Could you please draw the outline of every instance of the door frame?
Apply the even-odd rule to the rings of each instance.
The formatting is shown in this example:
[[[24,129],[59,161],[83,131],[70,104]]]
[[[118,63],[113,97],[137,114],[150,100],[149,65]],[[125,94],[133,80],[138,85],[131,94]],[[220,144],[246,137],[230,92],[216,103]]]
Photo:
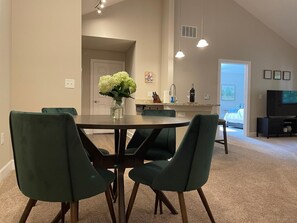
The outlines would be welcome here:
[[[122,70],[126,69],[125,68],[125,63],[124,61],[110,60],[95,59],[91,59],[90,64],[91,62],[90,81],[90,114],[93,115],[94,101],[94,97],[93,93],[94,87],[93,79],[94,73],[94,63],[108,63],[112,62],[120,64],[122,64]]]
[[[245,68],[246,68],[244,74],[244,119],[243,132],[244,136],[250,136],[250,129],[249,125],[250,121],[250,95],[251,75],[251,61],[230,60],[228,59],[219,59],[218,62],[218,80],[217,103],[220,104],[221,86],[221,64],[223,63],[238,64],[242,64],[246,65]]]

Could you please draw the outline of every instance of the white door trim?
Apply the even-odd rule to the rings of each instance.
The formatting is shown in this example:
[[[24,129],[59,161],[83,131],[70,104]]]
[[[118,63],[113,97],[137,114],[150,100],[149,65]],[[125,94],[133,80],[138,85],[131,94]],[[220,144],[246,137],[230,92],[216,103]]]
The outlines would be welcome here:
[[[247,69],[244,74],[244,123],[243,127],[244,135],[246,136],[250,136],[250,130],[249,125],[250,121],[250,93],[251,73],[251,62],[249,61],[231,60],[223,59],[219,59],[218,64],[218,82],[217,103],[220,104],[221,81],[221,65],[222,63],[241,64],[245,64],[247,68]]]

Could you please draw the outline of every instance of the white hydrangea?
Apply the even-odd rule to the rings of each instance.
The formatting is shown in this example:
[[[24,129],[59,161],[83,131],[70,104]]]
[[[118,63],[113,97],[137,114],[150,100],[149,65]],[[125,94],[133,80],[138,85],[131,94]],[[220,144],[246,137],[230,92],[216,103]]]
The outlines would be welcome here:
[[[131,97],[131,94],[135,92],[136,90],[136,84],[135,82],[129,75],[126,71],[122,71],[111,75],[105,75],[100,77],[98,85],[100,94],[112,97],[116,100],[121,100],[122,97]]]

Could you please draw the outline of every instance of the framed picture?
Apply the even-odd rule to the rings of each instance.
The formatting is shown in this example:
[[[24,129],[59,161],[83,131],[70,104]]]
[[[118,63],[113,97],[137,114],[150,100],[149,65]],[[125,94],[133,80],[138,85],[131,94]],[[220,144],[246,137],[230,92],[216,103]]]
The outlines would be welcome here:
[[[281,71],[279,70],[274,70],[273,75],[273,79],[276,80],[281,80]]]
[[[291,72],[289,71],[283,71],[283,80],[290,80],[291,78]]]
[[[235,85],[222,85],[221,88],[221,99],[225,101],[231,101],[235,100]]]
[[[263,75],[264,79],[272,79],[272,70],[264,70],[264,74]]]
[[[145,83],[153,83],[154,79],[154,75],[153,72],[146,71],[144,74],[144,77]]]

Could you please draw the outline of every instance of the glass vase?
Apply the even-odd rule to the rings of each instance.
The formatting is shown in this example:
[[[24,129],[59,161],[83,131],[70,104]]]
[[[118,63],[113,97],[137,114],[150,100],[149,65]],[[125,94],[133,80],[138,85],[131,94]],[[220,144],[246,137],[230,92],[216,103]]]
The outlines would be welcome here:
[[[122,100],[117,100],[113,99],[111,106],[110,111],[111,116],[115,119],[118,119],[123,118],[123,100],[121,99]]]

